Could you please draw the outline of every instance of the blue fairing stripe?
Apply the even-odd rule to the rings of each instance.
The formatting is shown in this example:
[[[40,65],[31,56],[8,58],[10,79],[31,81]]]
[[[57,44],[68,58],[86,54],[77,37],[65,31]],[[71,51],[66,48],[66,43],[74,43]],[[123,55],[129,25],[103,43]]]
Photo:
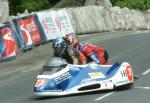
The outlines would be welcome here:
[[[98,81],[106,80],[110,78],[117,73],[118,70],[121,64],[115,63],[117,64],[115,64],[111,67],[109,68],[105,67],[98,69],[92,69],[88,67],[84,67],[80,68],[80,72],[78,72],[78,75],[74,76],[73,76],[74,75],[70,72],[72,76],[74,77],[70,79],[69,82],[68,84],[67,82],[67,85],[65,89],[68,89],[81,84],[82,80],[85,79],[90,78],[89,73],[100,72],[104,74],[105,76],[105,78],[102,78],[92,79]]]
[[[115,63],[106,73],[106,78],[105,79],[111,78],[112,76],[116,74],[119,69],[119,67],[122,65],[118,63]]]
[[[89,79],[93,80],[98,81],[106,80],[112,77],[116,74],[119,69],[119,67],[122,65],[117,63],[115,64],[110,67],[104,67],[100,66],[99,69],[92,69],[92,68],[88,66],[89,67],[82,67],[75,69],[75,66],[74,69],[70,69],[67,73],[69,75],[64,75],[63,77],[59,78],[56,80],[56,78],[52,79],[49,80],[46,85],[42,88],[36,88],[35,92],[42,92],[46,91],[48,92],[49,90],[55,92],[57,92],[61,90],[64,91],[79,85],[81,85],[81,82],[85,79]],[[89,73],[103,73],[105,77],[103,78],[98,78],[94,79],[89,76]],[[60,80],[61,82],[56,83],[57,80]]]

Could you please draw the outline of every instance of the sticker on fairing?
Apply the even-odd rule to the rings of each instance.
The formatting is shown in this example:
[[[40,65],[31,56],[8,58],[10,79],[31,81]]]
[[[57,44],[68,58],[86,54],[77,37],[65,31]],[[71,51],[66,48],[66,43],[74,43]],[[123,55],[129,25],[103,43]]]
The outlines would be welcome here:
[[[105,78],[104,74],[101,72],[94,72],[92,73],[88,73],[90,77],[90,78],[95,79],[101,78]]]
[[[133,76],[132,67],[129,65],[128,65],[125,70],[121,71],[120,70],[121,76],[126,78],[127,77],[129,81],[132,81],[133,80]]]
[[[129,82],[130,81],[134,80],[133,79],[132,67],[130,66],[131,65],[127,66],[126,71]]]

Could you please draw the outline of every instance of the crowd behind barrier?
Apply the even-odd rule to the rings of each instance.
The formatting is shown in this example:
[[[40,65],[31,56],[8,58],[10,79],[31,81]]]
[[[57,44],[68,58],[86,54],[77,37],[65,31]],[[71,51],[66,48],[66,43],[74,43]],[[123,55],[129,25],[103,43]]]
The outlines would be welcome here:
[[[25,15],[21,17],[19,16],[10,20],[6,23],[0,26],[0,60],[3,61],[8,60],[15,59],[17,54],[20,52],[27,50],[38,44],[47,42],[58,37],[62,37],[69,33],[73,33],[80,34],[85,33],[100,32],[105,31],[126,30],[136,30],[145,29],[149,30],[150,28],[150,11],[143,12],[136,10],[131,10],[127,8],[112,7],[108,9],[102,6],[86,6],[88,7],[67,8],[62,9],[58,10],[48,10],[34,13],[27,15]]]

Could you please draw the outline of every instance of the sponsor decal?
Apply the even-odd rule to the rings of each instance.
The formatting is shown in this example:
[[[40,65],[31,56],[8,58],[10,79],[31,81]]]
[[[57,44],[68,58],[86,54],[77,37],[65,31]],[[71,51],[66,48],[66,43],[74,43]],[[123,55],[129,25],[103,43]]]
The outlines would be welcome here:
[[[126,70],[122,70],[124,71],[120,71],[122,77],[127,77],[127,75]]]
[[[48,40],[56,38],[58,34],[58,31],[56,27],[55,20],[54,21],[55,14],[52,12],[44,12],[40,13],[37,13],[38,17],[44,31],[45,35],[45,36],[47,39]]]
[[[73,68],[70,68],[70,70],[76,71],[80,71],[80,68],[75,67],[71,67]]]
[[[70,73],[68,72],[65,73],[55,78],[54,79],[55,83],[58,84],[72,77]]]
[[[90,78],[95,79],[101,78],[105,78],[104,74],[101,72],[94,72],[92,73],[88,73],[90,77]]]
[[[59,30],[60,32],[62,28],[62,26],[61,19],[58,17],[56,17],[55,20],[57,26]]]
[[[16,55],[15,52],[15,51],[17,47],[16,43],[13,36],[11,29],[7,28],[5,28],[1,30],[3,41],[3,42],[5,46],[5,56],[8,57]]]
[[[125,70],[124,70],[120,72],[122,77],[128,77],[128,80],[131,81],[133,80],[132,67],[129,65],[128,65]]]
[[[44,17],[46,18],[42,18],[41,23],[46,33],[48,33],[52,31],[51,28],[52,26],[53,28],[53,25],[52,18],[48,18]]]
[[[42,90],[42,92],[62,92],[62,90]]]
[[[37,28],[34,22],[32,20],[32,22],[24,26],[27,28],[28,32],[33,32],[37,30]]]
[[[38,42],[41,41],[40,33],[38,29],[33,16],[19,21],[18,22],[19,27],[20,26],[23,37],[25,41],[25,44],[28,45],[32,45],[33,42],[33,44]]]
[[[2,33],[5,35],[2,37],[6,40],[14,41],[14,39],[12,35],[11,30],[8,28],[4,29],[3,28]]]
[[[134,80],[133,79],[132,67],[130,66],[131,65],[127,66],[126,71],[129,82],[130,81]]]
[[[39,20],[42,25],[43,29],[45,33],[45,36],[48,40],[53,39],[57,37],[62,37],[69,33],[74,33],[73,27],[72,27],[70,19],[68,14],[66,10],[57,10],[59,11],[55,11],[47,12],[37,13],[38,17]]]
[[[47,80],[45,79],[38,79],[37,81],[36,79],[35,86],[35,87],[39,88],[43,86],[47,83]]]
[[[50,82],[50,87],[54,87],[55,85],[55,83],[54,82]]]
[[[128,83],[128,80],[124,80],[120,81],[116,81],[116,84],[121,84]]]
[[[84,84],[96,81],[97,80],[95,80],[91,78],[84,78],[86,79],[82,79],[81,84]]]
[[[56,16],[55,18],[55,21],[56,25],[60,32],[62,29],[68,28],[64,26],[66,25],[64,24],[68,25],[67,17],[64,15],[60,16]]]

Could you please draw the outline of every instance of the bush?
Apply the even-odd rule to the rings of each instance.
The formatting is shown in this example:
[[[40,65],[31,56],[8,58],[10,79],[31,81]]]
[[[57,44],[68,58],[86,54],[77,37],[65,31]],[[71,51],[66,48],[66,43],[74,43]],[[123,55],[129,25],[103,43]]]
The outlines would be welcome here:
[[[145,10],[150,9],[150,0],[111,0],[111,1],[113,5],[113,6],[126,7],[130,8],[131,9],[136,9]]]
[[[16,15],[17,13],[21,13],[25,11],[27,8],[29,12],[43,10],[48,9],[54,5],[61,0],[9,0],[10,14],[11,15]]]

